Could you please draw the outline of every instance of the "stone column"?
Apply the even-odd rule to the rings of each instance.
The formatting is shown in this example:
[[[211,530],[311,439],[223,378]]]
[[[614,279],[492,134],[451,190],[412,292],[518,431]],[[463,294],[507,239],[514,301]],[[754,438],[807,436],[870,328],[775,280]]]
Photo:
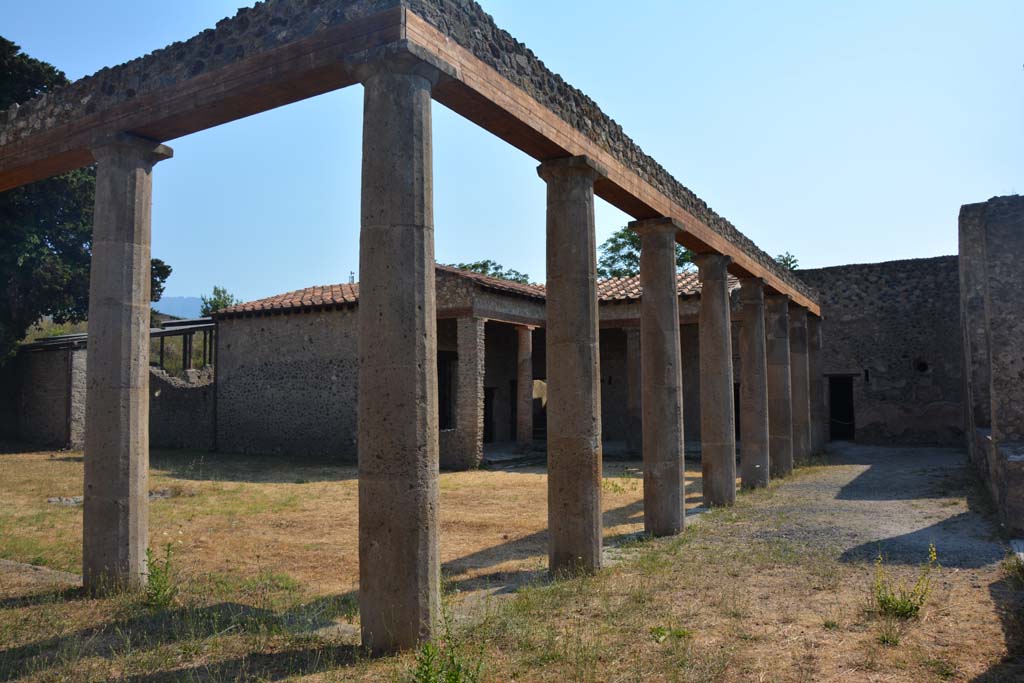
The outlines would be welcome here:
[[[986,280],[985,275],[985,224],[986,204],[962,205],[959,216],[959,256],[958,260],[964,382],[963,399],[964,426],[968,450],[975,463],[987,474],[989,467],[986,453],[979,452],[977,430],[991,428],[990,361],[985,309]]]
[[[150,269],[152,173],[153,165],[172,156],[172,149],[154,142],[125,134],[104,140],[91,150],[97,162],[90,285],[85,428],[83,538],[83,584],[94,595],[123,587],[139,587],[145,582],[148,521]]]
[[[811,454],[822,452],[827,441],[827,415],[824,392],[824,360],[822,346],[822,319],[812,314],[807,315],[809,385],[810,414],[811,426]]]
[[[701,285],[699,320],[700,348],[701,450],[704,503],[710,507],[734,504],[736,493],[736,456],[730,301],[729,296],[727,267],[731,260],[728,256],[707,252],[696,257]]]
[[[789,312],[790,334],[790,361],[792,408],[792,443],[794,463],[805,463],[811,453],[811,426],[810,411],[807,312],[804,308],[791,303]]]
[[[548,390],[548,519],[550,535],[549,562],[551,572],[595,572],[601,565],[602,529],[601,487],[602,467],[598,317],[596,282],[596,249],[593,183],[606,174],[603,168],[585,156],[549,160],[540,165],[537,172],[547,183],[547,262],[546,347]]]
[[[741,469],[742,484],[744,488],[756,488],[768,485],[770,472],[767,361],[765,327],[764,284],[760,278],[745,278],[741,280],[742,320],[739,338],[741,365],[740,393]]]
[[[642,452],[642,404],[641,331],[639,327],[625,327],[624,331],[626,338],[627,419],[626,426],[626,443],[627,451],[630,455],[639,456]]]
[[[789,325],[789,298],[784,295],[767,295],[766,299],[766,346],[768,369],[769,433],[770,477],[775,478],[784,477],[791,473],[793,467],[792,418]]]
[[[438,495],[438,438],[437,357],[432,172],[431,90],[437,73],[418,63],[398,57],[374,64],[363,72],[364,98],[360,252],[358,452],[360,596],[361,643],[375,654],[409,648],[432,636],[439,614]]]
[[[532,339],[533,329],[527,326],[517,326],[518,342],[517,366],[517,442],[520,449],[525,452],[532,450],[534,425],[533,424],[533,374]],[[481,371],[481,393],[483,373]]]
[[[484,406],[485,340],[486,319],[473,317],[466,317],[457,319],[457,359],[455,383],[455,407],[456,451],[441,453],[441,467],[451,470],[464,470],[477,468],[482,461]]]
[[[684,457],[683,406],[680,333],[675,252],[675,237],[684,227],[672,218],[634,221],[628,226],[641,236],[640,277],[643,290],[641,301],[642,369],[642,406],[645,532],[657,536],[678,534],[684,527]]]

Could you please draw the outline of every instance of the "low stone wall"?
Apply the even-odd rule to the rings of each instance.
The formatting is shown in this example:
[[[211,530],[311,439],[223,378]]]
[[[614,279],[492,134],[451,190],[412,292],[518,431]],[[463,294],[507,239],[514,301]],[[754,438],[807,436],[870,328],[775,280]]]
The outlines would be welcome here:
[[[174,377],[159,369],[150,369],[150,444],[151,448],[213,450],[215,445],[215,392],[213,368],[187,371],[184,378]]]
[[[15,358],[17,383],[17,435],[19,440],[35,445],[54,448],[81,448],[84,444],[81,426],[84,421],[84,351],[63,349],[50,351],[22,352]],[[72,396],[80,401],[79,405],[72,406]],[[77,429],[72,430],[73,416]],[[71,391],[76,384],[77,390]]]
[[[959,277],[957,256],[850,265],[798,271],[799,276],[820,292],[826,396],[828,375],[846,375],[853,379],[855,426],[855,440],[870,443],[959,445],[963,443],[962,408],[962,370],[959,319]]]
[[[0,373],[0,437],[16,440],[41,447],[83,449],[85,444],[86,382],[87,350],[80,348],[23,352],[10,361]],[[214,393],[212,369],[190,371],[186,379],[175,378],[160,370],[150,368],[150,445],[155,448],[185,448],[211,450],[214,446]]]

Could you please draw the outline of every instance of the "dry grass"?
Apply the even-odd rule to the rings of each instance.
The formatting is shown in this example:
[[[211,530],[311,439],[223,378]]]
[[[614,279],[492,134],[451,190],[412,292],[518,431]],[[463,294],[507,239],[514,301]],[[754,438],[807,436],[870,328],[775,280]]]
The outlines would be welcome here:
[[[822,535],[790,533],[792,517],[814,517],[796,508],[799,487],[840,469],[822,466],[800,470],[792,483],[741,496],[736,508],[708,513],[676,539],[637,540],[630,535],[642,530],[642,485],[635,463],[607,463],[604,495],[606,540],[624,545],[623,559],[597,576],[551,583],[545,577],[546,480],[541,468],[442,474],[442,554],[449,602],[456,617],[450,638],[470,658],[482,658],[485,681],[874,681],[1011,680],[1020,670],[1003,663],[1022,593],[1007,580],[999,563],[968,570],[938,568],[932,594],[918,621],[891,625],[867,610],[872,587],[872,563],[840,561],[841,545],[822,541]],[[275,460],[155,452],[151,488],[168,488],[179,494],[151,505],[153,546],[174,543],[180,594],[176,606],[164,612],[145,609],[136,595],[86,601],[54,578],[0,569],[0,680],[73,681],[124,679],[142,683],[177,680],[409,681],[415,654],[369,661],[359,650],[353,594],[356,578],[356,483],[352,467],[284,466]],[[80,509],[47,504],[46,497],[80,495],[82,462],[68,453],[0,453],[0,557],[77,572],[80,557]],[[699,471],[689,474],[688,506],[699,504]],[[913,580],[917,568],[894,566],[893,576]],[[880,643],[895,630],[898,644]]]

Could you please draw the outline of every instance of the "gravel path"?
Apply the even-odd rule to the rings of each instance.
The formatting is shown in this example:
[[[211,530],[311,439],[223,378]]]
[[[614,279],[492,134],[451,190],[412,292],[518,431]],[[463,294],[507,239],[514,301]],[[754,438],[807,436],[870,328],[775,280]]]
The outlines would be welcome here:
[[[999,562],[1007,553],[989,513],[988,504],[977,485],[963,450],[946,448],[896,448],[838,443],[830,445],[829,465],[812,470],[783,485],[780,497],[767,502],[768,511],[787,513],[777,531],[839,549],[842,561],[870,561],[882,553],[888,564],[920,564],[927,556],[929,544],[935,543],[941,563],[946,567],[977,568]]]

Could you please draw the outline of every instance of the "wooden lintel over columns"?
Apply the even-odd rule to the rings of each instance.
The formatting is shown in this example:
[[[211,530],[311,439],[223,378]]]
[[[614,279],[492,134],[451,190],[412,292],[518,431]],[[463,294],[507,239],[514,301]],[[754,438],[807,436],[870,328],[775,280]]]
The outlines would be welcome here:
[[[433,98],[540,161],[586,155],[608,171],[593,187],[597,194],[637,219],[672,217],[687,226],[679,241],[697,252],[717,252],[731,257],[730,272],[739,277],[763,278],[768,292],[784,294],[813,314],[821,314],[818,305],[786,278],[765,254],[753,254],[692,213],[607,150],[410,9],[402,5],[319,30],[188,77],[180,77],[161,89],[141,91],[130,98],[100,97],[80,115],[27,136],[18,136],[0,146],[0,192],[92,163],[91,140],[122,130],[162,142],[360,82],[359,70],[367,55],[383,50],[408,52],[423,61],[444,65],[447,77],[432,89]],[[130,62],[113,70],[138,68]],[[78,103],[67,102],[73,111]]]

